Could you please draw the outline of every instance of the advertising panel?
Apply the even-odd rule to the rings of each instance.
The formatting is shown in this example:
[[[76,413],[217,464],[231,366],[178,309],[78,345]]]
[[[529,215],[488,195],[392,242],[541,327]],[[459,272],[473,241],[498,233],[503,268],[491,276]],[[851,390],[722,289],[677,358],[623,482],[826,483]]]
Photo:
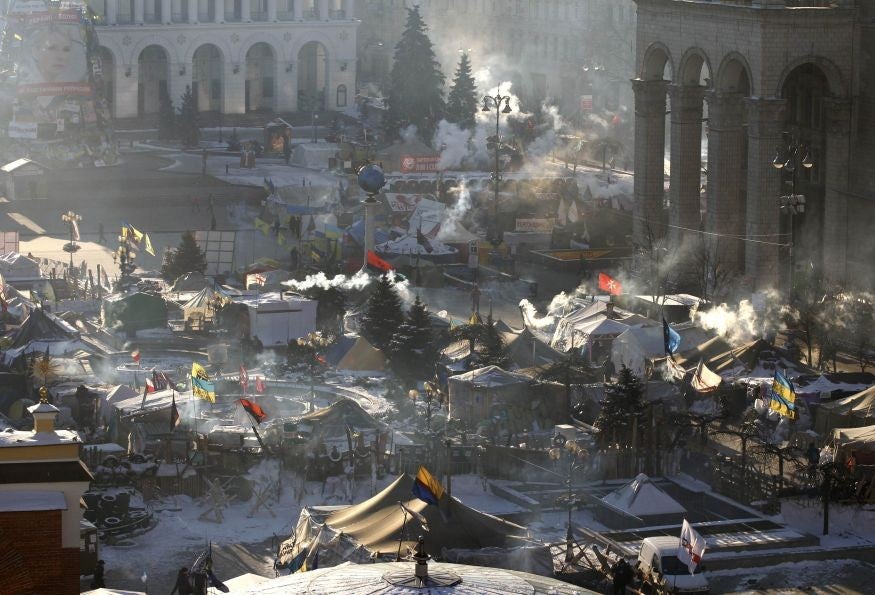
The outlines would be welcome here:
[[[421,173],[434,172],[438,171],[438,164],[440,160],[440,156],[412,156],[406,155],[401,157],[400,166],[402,173]]]

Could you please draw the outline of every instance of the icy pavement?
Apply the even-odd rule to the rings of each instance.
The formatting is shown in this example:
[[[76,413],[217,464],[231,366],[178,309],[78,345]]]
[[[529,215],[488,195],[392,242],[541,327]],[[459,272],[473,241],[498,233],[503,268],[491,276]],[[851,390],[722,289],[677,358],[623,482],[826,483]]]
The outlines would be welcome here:
[[[875,565],[853,560],[815,560],[795,563],[786,563],[760,568],[746,568],[706,572],[711,593],[780,594],[811,593],[836,595],[872,593],[872,582],[875,577]]]

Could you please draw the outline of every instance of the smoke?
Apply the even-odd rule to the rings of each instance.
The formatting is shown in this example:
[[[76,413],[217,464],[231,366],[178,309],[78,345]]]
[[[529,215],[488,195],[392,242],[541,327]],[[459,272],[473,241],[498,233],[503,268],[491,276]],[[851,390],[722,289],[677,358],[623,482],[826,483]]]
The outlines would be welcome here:
[[[458,233],[462,220],[472,208],[471,194],[466,181],[463,177],[460,181],[458,196],[454,205],[444,213],[444,220],[438,233],[437,239],[452,237]]]
[[[404,143],[408,143],[413,141],[417,138],[417,134],[418,130],[416,125],[411,124],[401,130],[400,133],[401,138]]]
[[[524,324],[531,329],[546,331],[550,330],[556,324],[556,318],[549,314],[539,318],[537,309],[528,299],[524,299],[519,302],[519,306],[523,317]]]
[[[746,342],[760,338],[767,338],[785,327],[784,321],[790,312],[788,306],[782,304],[781,296],[775,291],[767,291],[755,295],[753,300],[741,299],[736,307],[724,303],[706,310],[698,310],[692,313],[693,321],[706,330],[712,331],[735,344]]]
[[[315,288],[324,289],[335,288],[346,291],[358,291],[362,290],[370,284],[373,279],[373,277],[367,273],[360,271],[351,276],[339,274],[330,279],[322,272],[311,275],[302,280],[290,280],[282,283],[294,291],[304,292]]]
[[[471,131],[463,129],[456,124],[441,120],[438,124],[433,141],[435,147],[439,147],[441,151],[438,167],[439,171],[461,167],[472,151],[471,138]]]

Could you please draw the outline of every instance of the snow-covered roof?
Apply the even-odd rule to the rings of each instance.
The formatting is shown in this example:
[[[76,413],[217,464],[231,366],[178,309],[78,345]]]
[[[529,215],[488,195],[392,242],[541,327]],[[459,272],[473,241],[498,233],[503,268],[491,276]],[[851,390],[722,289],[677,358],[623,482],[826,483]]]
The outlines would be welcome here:
[[[8,491],[0,491],[0,512],[13,512],[62,510],[66,510],[67,506],[63,492],[57,491],[31,490],[12,490]]]
[[[524,375],[504,370],[496,366],[487,366],[459,375],[450,377],[450,382],[461,382],[473,384],[477,386],[490,387],[504,386],[529,382],[531,379]]]
[[[81,442],[78,433],[70,430],[56,430],[52,432],[44,432],[36,433],[32,431],[19,431],[8,429],[0,432],[0,448],[9,447],[46,446],[64,444],[72,444]]]
[[[376,250],[381,253],[407,254],[434,255],[456,254],[459,251],[455,248],[447,245],[436,239],[427,240],[432,248],[430,252],[422,245],[417,241],[416,233],[411,234],[409,233],[397,239],[392,240],[376,245]]]
[[[635,477],[633,481],[603,497],[602,501],[615,508],[636,516],[649,516],[680,513],[686,512],[685,508],[653,483],[647,475],[642,473]]]

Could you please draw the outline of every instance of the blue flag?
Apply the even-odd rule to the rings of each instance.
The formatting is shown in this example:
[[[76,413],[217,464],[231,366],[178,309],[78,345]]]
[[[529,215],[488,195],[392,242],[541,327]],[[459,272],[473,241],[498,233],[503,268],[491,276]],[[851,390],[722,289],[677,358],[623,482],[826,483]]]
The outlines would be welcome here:
[[[770,400],[769,406],[771,410],[778,412],[782,416],[794,420],[798,418],[798,413],[795,403],[796,397],[795,390],[791,382],[780,372],[776,370],[772,385],[769,390]]]
[[[681,336],[673,329],[670,326],[667,322],[664,317],[662,318],[663,328],[664,348],[667,355],[672,355],[677,352],[681,342]]]

